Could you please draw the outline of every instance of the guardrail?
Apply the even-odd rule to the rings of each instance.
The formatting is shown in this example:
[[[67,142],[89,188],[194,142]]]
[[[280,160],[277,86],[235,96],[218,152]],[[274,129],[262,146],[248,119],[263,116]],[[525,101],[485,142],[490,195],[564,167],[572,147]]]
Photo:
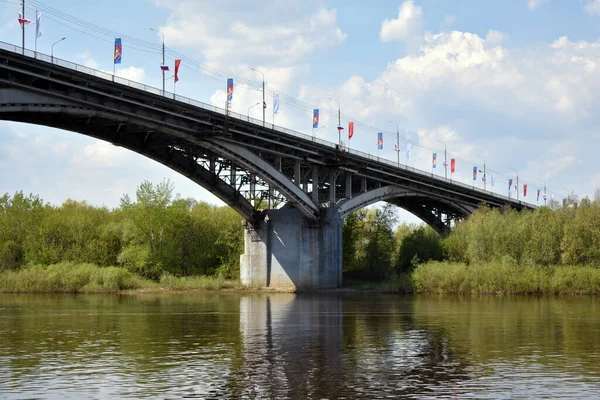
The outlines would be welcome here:
[[[232,117],[271,129],[284,134],[308,140],[333,149],[337,148],[338,144],[334,143],[309,135],[259,120],[192,99],[140,83],[116,76],[108,72],[94,69],[75,63],[37,52],[17,46],[0,41],[0,49],[24,55],[30,58],[39,60],[110,81],[166,98],[227,116]],[[413,167],[346,147],[344,147],[344,151],[373,161],[409,171],[460,187],[493,197],[509,203],[526,204],[533,207],[538,207],[530,202],[515,199],[436,175],[417,168]]]

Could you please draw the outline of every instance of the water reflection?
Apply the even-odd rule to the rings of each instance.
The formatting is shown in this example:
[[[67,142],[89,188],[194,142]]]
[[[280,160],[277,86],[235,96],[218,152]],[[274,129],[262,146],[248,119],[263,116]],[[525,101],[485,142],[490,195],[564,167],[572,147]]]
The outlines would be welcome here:
[[[221,294],[98,296],[0,295],[0,397],[87,398],[197,397],[288,398],[330,398],[399,397],[434,398],[561,397],[599,397],[600,318],[597,299],[581,297],[557,298],[490,297],[472,298],[431,296],[411,297],[367,295]]]

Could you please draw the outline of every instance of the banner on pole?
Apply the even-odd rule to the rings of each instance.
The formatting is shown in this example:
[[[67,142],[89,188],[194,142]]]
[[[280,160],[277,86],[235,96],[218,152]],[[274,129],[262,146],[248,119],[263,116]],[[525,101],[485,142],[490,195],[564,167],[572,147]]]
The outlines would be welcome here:
[[[406,154],[407,160],[410,160],[411,156],[411,153],[412,147],[411,143],[408,143],[407,141],[407,149]]]
[[[378,150],[382,150],[383,148],[383,134],[384,133],[380,132],[378,134],[378,139],[377,143],[378,147]]]
[[[313,129],[314,129],[318,128],[319,120],[319,109],[314,109],[313,112]]]
[[[41,27],[42,11],[36,11],[36,39],[42,36],[43,33]]]
[[[473,169],[473,181],[476,181],[477,177],[477,174],[478,170],[477,166],[474,166]]]
[[[280,100],[279,94],[274,94],[273,99],[273,114],[279,114]]]
[[[456,159],[451,159],[451,173],[455,173],[456,171]]]
[[[234,83],[233,78],[228,78],[227,81],[227,101],[232,101],[233,94],[234,90]]]
[[[354,122],[349,122],[348,131],[348,137],[350,140],[353,136],[354,132]]]
[[[432,168],[436,168],[437,166],[437,153],[433,153],[432,160]]]
[[[175,67],[174,82],[178,82],[179,81],[178,74],[181,62],[181,59],[176,59],[175,62]]]

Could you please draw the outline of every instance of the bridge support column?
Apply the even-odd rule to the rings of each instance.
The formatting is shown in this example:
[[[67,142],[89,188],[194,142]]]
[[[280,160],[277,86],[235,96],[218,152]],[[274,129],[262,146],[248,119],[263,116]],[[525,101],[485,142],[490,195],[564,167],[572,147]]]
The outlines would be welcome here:
[[[249,287],[266,287],[280,289],[292,289],[303,290],[341,287],[342,282],[342,231],[343,219],[339,217],[337,209],[323,210],[323,215],[318,223],[311,223],[299,210],[292,208],[268,210],[268,218],[253,229],[249,226],[245,230],[245,251],[240,260],[240,275],[242,284]]]

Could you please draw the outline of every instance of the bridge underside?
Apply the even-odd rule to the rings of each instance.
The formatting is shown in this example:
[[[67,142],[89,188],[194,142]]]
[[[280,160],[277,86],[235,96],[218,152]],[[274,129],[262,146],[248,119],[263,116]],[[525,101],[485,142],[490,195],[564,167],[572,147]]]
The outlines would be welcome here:
[[[447,234],[455,221],[471,213],[481,201],[498,208],[508,202],[487,192],[479,191],[387,162],[381,162],[299,133],[283,133],[271,126],[262,126],[211,106],[174,100],[133,87],[132,83],[115,77],[116,82],[5,51],[0,49],[0,119],[47,126],[75,132],[107,141],[155,160],[193,180],[239,212],[246,222],[246,251],[241,260],[243,281],[249,285],[306,288],[335,287],[341,285],[341,220],[351,212],[379,201],[387,201],[413,213],[441,234]],[[514,203],[516,209],[525,207],[519,203]]]

